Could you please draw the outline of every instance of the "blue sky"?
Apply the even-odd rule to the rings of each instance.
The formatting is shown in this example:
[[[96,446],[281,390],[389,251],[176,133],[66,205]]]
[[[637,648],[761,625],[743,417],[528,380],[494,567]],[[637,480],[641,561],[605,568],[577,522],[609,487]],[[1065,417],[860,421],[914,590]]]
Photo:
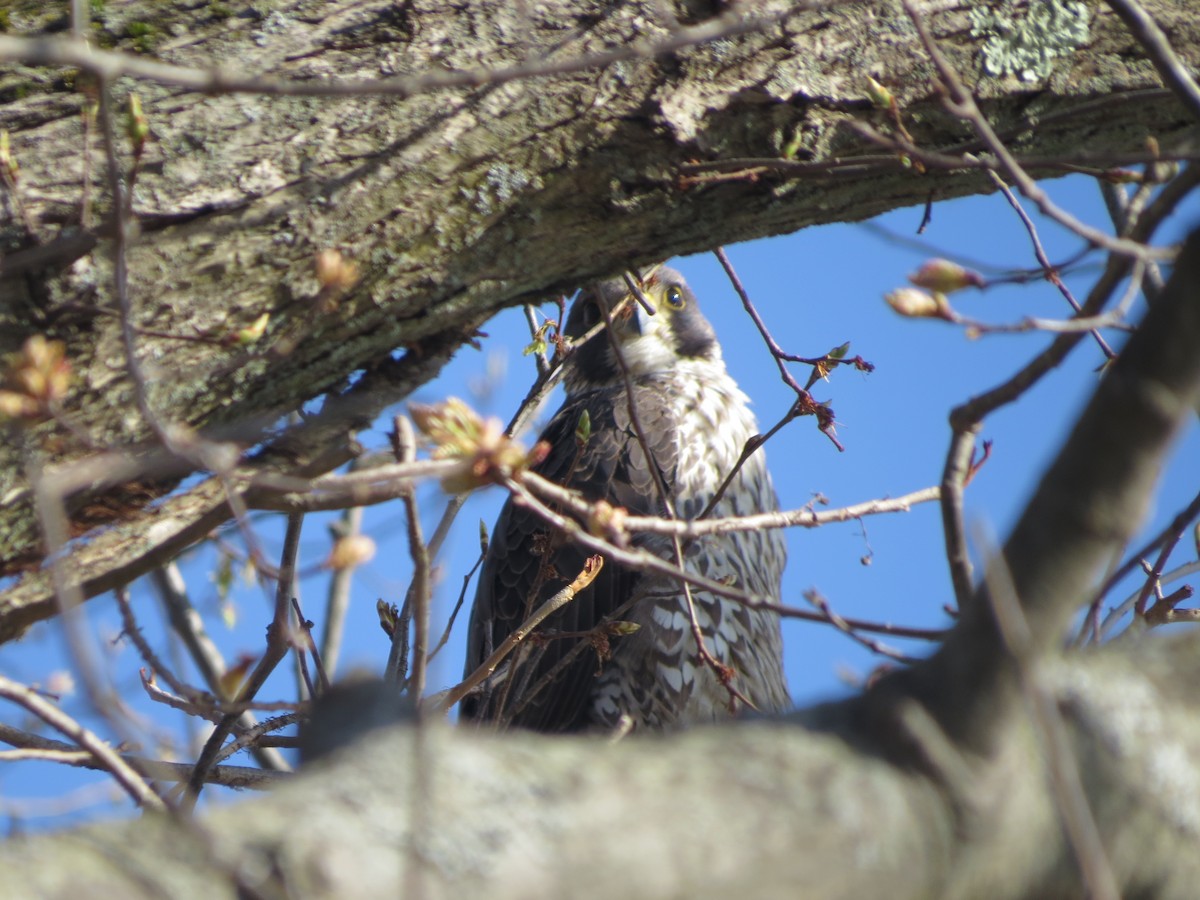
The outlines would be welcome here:
[[[814,358],[845,342],[877,367],[871,375],[841,368],[812,391],[833,405],[844,452],[839,453],[808,418],[791,423],[766,446],[767,457],[784,509],[802,507],[821,495],[831,508],[938,484],[950,434],[946,416],[953,406],[1005,379],[1050,342],[1045,333],[969,338],[962,329],[937,321],[901,319],[881,299],[929,256],[951,254],[992,266],[985,274],[1035,265],[1027,233],[1001,196],[938,203],[925,236],[915,236],[921,209],[898,210],[874,223],[930,249],[916,250],[860,225],[833,225],[728,248],[729,255],[773,336],[787,352]],[[815,587],[842,615],[919,626],[948,625],[942,606],[953,599],[943,557],[939,511],[933,503],[910,511],[814,530],[792,529],[782,600],[803,608],[802,591]],[[1102,356],[1087,340],[1019,403],[992,415],[980,437],[994,441],[991,457],[967,492],[968,519],[1004,536],[1095,385]],[[712,254],[676,260],[720,337],[730,371],[752,399],[761,426],[768,427],[784,413],[793,399]],[[508,310],[489,323],[482,351],[463,349],[439,379],[414,397],[426,403],[457,395],[487,413],[508,420],[533,378],[533,361],[520,352],[530,339],[521,310]],[[341,669],[382,670],[389,649],[374,612],[376,598],[400,601],[411,574],[401,505],[397,503],[367,510],[364,529],[380,543],[377,558],[357,575]],[[125,800],[91,806],[87,792],[108,796],[104,775],[42,763],[0,763],[0,818],[16,809],[30,829],[93,815],[129,814]],[[785,649],[790,686],[798,704],[843,694],[883,661],[826,625],[786,622]],[[214,550],[200,547],[182,560],[193,599],[227,658],[258,651],[270,613],[270,592],[240,581],[230,598],[237,625],[223,625],[213,581]],[[434,618],[435,638],[477,553],[479,519],[491,526],[504,496],[495,487],[470,498],[441,560]],[[958,311],[987,322],[1010,323],[1029,315],[1064,319],[1070,311],[1054,286],[1038,280],[1026,286],[962,292],[951,299]],[[140,663],[129,645],[110,645],[120,628],[112,599],[101,597],[87,605],[92,630],[106,650],[115,683],[157,727],[180,733],[180,716],[143,701],[136,677]],[[1159,528],[1200,489],[1200,431],[1193,421],[1166,467],[1146,533]],[[42,624],[18,644],[0,647],[0,672],[40,684],[68,665],[57,627]],[[1082,219],[1102,227],[1107,222],[1094,181],[1078,176],[1047,184],[1051,197]],[[431,669],[430,689],[450,687],[461,675],[466,610],[459,627]],[[329,553],[325,520],[315,515],[306,522],[302,550],[305,568],[311,568]],[[147,635],[161,650],[165,645],[158,603],[140,583],[133,596]],[[1080,248],[1079,240],[1035,216],[1050,259],[1063,260]],[[306,615],[321,625],[327,576],[317,574],[302,583]],[[418,492],[427,536],[441,514],[442,495],[434,484]],[[1200,220],[1200,202],[1192,202],[1159,236],[1173,241]],[[1100,268],[1096,256],[1066,280],[1082,298]],[[293,672],[285,667],[261,695],[263,699],[291,698]],[[108,736],[77,691],[62,701],[65,708]],[[277,550],[282,529],[267,519],[260,528],[265,547]],[[883,638],[890,645],[919,656],[930,645]],[[0,721],[26,725],[23,712],[5,704]],[[383,424],[363,439],[372,448],[385,445]],[[58,812],[50,799],[75,791]],[[792,366],[802,385],[809,369]],[[541,418],[545,421],[559,401],[556,395]],[[1111,332],[1108,340],[1119,348],[1124,338]],[[199,685],[189,666],[184,676]]]

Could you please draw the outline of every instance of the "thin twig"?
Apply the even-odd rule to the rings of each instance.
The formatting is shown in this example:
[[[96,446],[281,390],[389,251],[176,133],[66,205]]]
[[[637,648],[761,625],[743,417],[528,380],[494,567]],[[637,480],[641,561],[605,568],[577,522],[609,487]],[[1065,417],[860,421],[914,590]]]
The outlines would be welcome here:
[[[1117,232],[1122,235],[1128,235],[1151,199],[1158,185],[1156,179],[1145,177],[1132,198],[1127,195],[1125,185],[1099,180],[1100,191]],[[1141,289],[1148,303],[1153,303],[1161,293],[1166,284],[1160,266],[1157,262],[1146,265],[1144,279]],[[1151,173],[1153,167],[1147,167],[1147,176]]]
[[[150,405],[146,378],[138,360],[133,308],[128,286],[128,270],[127,249],[129,208],[125,199],[125,187],[119,169],[111,99],[111,85],[109,79],[101,77],[98,84],[99,100],[98,115],[106,165],[107,182],[112,201],[113,230],[112,243],[113,265],[113,290],[119,315],[121,341],[126,360],[126,370],[132,385],[135,404],[147,427],[156,433],[165,446],[173,450],[173,441],[166,428]]]
[[[510,479],[503,484],[515,497],[516,501],[529,508],[568,538],[616,563],[637,571],[651,571],[691,585],[710,593],[730,598],[753,609],[770,607],[776,602],[771,597],[746,591],[722,581],[710,579],[676,565],[644,549],[623,547],[583,530],[575,519],[557,512],[530,491],[523,483]]]
[[[640,276],[636,273],[626,271],[622,273],[622,278],[628,288],[629,294],[648,316],[655,316],[657,312],[652,301],[648,298],[640,282]],[[646,271],[646,278],[655,271],[657,267],[653,267]]]
[[[58,750],[18,749],[19,750],[0,751],[0,762],[10,762],[33,761],[53,762],[71,765],[81,765],[94,760],[92,754],[85,750],[70,749]]]
[[[157,795],[139,772],[104,741],[53,704],[25,686],[0,674],[0,696],[13,701],[73,741],[89,753],[104,770],[108,771],[138,806],[162,812],[166,807],[161,798]]]
[[[218,696],[222,691],[222,685],[227,666],[218,648],[208,635],[202,618],[196,611],[187,594],[186,585],[176,563],[172,562],[154,570],[151,574],[173,631],[180,639],[210,692]],[[259,765],[268,770],[286,772],[292,769],[280,753],[270,748],[254,747],[251,751]],[[252,712],[244,711],[237,721],[237,728],[243,730],[255,727],[258,723]]]
[[[457,617],[465,601],[465,596],[471,579],[483,564],[486,556],[486,546],[472,567],[463,578],[462,588],[442,634],[438,642],[429,653],[429,662],[433,659],[448,641]]]
[[[319,685],[313,681],[307,665],[308,650],[316,656],[317,652],[311,631],[312,623],[304,617],[298,596],[291,596],[293,611],[296,617],[296,628],[305,634],[306,640],[303,644],[297,643],[295,647],[295,656],[299,675],[301,679],[303,691],[302,698],[315,699],[319,697],[322,691],[328,688],[328,682],[323,677],[323,670],[318,666],[320,681]]]
[[[911,664],[919,660],[909,656],[876,640],[862,636],[848,620],[833,611],[827,599],[813,588],[804,592],[803,597],[818,610],[823,620],[854,641],[872,652],[906,664]]]
[[[531,340],[537,341],[540,327],[537,321],[537,308],[532,304],[525,304],[523,308],[528,326],[530,330]],[[545,350],[532,352],[539,377],[544,376],[549,372],[550,363]]]
[[[923,628],[866,620],[838,615],[838,619],[854,632],[866,632],[883,634],[899,638],[938,642],[942,641],[949,633],[949,629]],[[820,624],[831,624],[828,616],[811,610],[782,604],[765,603],[755,607],[773,612],[784,618],[792,618]]]
[[[914,238],[906,234],[895,231],[876,221],[869,220],[855,224],[858,229],[889,245],[896,245],[927,258],[931,256],[949,259],[967,268],[987,273],[987,285],[1006,284],[1022,285],[1045,279],[1045,270],[1040,266],[1035,268],[1017,269],[996,266],[987,261],[927,240]],[[1051,263],[1052,270],[1061,273],[1074,269],[1088,256],[1096,252],[1096,248],[1084,244],[1081,248],[1059,263]]]
[[[1020,219],[1028,234],[1037,260],[1042,267],[1044,277],[1056,287],[1077,315],[1081,313],[1081,306],[1059,275],[1058,271],[1052,266],[1041,243],[1035,224],[999,174],[989,170],[989,177]],[[1114,359],[1116,354],[1100,334],[1098,330],[1089,331],[1107,359]]]
[[[268,701],[224,699],[197,690],[185,685],[182,697],[174,695],[164,690],[143,673],[141,680],[143,688],[150,699],[199,717],[215,722],[230,714],[240,714],[250,710],[291,713],[306,710],[310,701]],[[251,729],[241,727],[240,723],[230,730],[240,734]],[[257,723],[251,727],[258,728]]]
[[[589,558],[576,578],[546,601],[516,629],[509,634],[486,660],[460,684],[443,694],[434,709],[439,713],[445,713],[493,674],[506,657],[547,617],[570,602],[578,593],[589,586],[602,569],[605,559],[598,555]]]
[[[1098,315],[1061,320],[1027,316],[1014,323],[998,324],[984,322],[962,315],[946,306],[939,317],[953,324],[965,327],[973,337],[995,334],[1015,334],[1039,331],[1054,334],[1098,333],[1098,329],[1111,328],[1126,332],[1134,331],[1133,327],[1123,321],[1128,308],[1140,289],[1141,275],[1145,267],[1141,261],[1135,261],[1131,287],[1126,293],[1118,308]]]
[[[623,547],[582,531],[575,520],[556,512],[532,493],[526,483],[534,482],[558,503],[564,505],[586,521],[588,507],[581,499],[559,486],[527,472],[522,474],[522,484],[512,480],[506,486],[513,492],[515,499],[546,520],[561,533],[614,562],[633,569],[660,572],[680,581],[686,581],[712,593],[728,597],[751,608],[773,612],[781,616],[828,624],[829,617],[813,611],[782,605],[765,596],[752,594],[723,583],[706,579],[679,568],[647,551]],[[790,524],[806,524],[806,520],[842,521],[859,518],[877,506],[903,510],[913,503],[937,499],[937,488],[928,488],[891,501],[874,501],[854,507],[815,513],[810,510],[760,514],[765,517],[782,517],[795,520]],[[627,521],[650,530],[676,531],[687,536],[691,528],[709,531],[735,530],[750,520],[756,529],[781,526],[781,521],[762,522],[753,517],[708,520],[701,522],[675,521],[630,516]],[[843,618],[846,625],[856,632],[866,631],[924,640],[941,641],[947,632],[937,629],[919,629],[855,619]],[[573,660],[586,644],[582,642],[568,654]],[[538,692],[552,673],[532,689]],[[552,671],[555,675],[565,661],[561,661]],[[527,703],[530,699],[526,694],[522,702]]]
[[[47,759],[84,769],[109,771],[107,765],[95,758],[90,752],[77,750],[74,745],[46,738],[0,723],[0,741],[12,746],[29,749],[20,752],[47,754],[37,758]],[[220,766],[210,770],[208,783],[238,789],[264,790],[279,784],[283,778],[281,774],[257,768],[237,766]],[[192,768],[189,764],[175,763],[122,753],[119,758],[155,780],[183,782],[190,775]],[[0,759],[10,758],[0,754]]]
[[[681,187],[735,181],[756,181],[769,174],[791,179],[808,177],[828,181],[856,179],[910,169],[912,160],[918,161],[927,168],[952,171],[1003,171],[1001,162],[989,156],[975,156],[981,148],[978,142],[931,152],[900,137],[882,134],[863,121],[849,120],[844,124],[865,140],[888,149],[887,154],[867,154],[824,160],[801,161],[776,158],[732,158],[679,165]],[[1015,157],[1026,170],[1084,174],[1099,178],[1109,177],[1115,167],[1173,161],[1196,161],[1196,151],[1186,149],[1156,153],[1145,151],[1124,151],[1102,152],[1075,151],[1068,155]],[[1070,115],[1084,116],[1089,104],[1081,104],[1057,115],[1049,114],[1040,118],[1041,124]],[[1140,102],[1147,94],[1162,95],[1163,91],[1136,92],[1120,95],[1120,102]],[[903,157],[910,157],[910,165],[905,164]],[[1112,102],[1115,98],[1107,95],[1106,100]]]
[[[288,713],[268,719],[241,733],[233,740],[223,746],[217,756],[218,763],[247,747],[253,746],[262,736],[281,729],[295,725],[307,719],[308,715],[307,711],[303,713]]]
[[[142,658],[154,673],[162,677],[177,694],[187,694],[187,688],[168,666],[163,663],[146,641],[134,616],[130,602],[128,587],[124,585],[114,591],[123,626],[123,632],[134,644]]]
[[[860,519],[864,516],[908,511],[914,506],[939,499],[941,489],[931,486],[894,498],[882,498],[838,508],[817,511],[808,507],[728,517],[690,520],[648,516],[627,515],[620,519],[618,537],[625,542],[632,534],[645,533],[672,535],[688,540],[709,535],[792,527],[812,528]],[[564,506],[585,521],[593,511],[593,506],[578,494],[528,470],[519,474],[519,481],[532,492]]]
[[[241,688],[237,699],[244,702],[253,699],[273,670],[286,655],[290,647],[291,589],[293,584],[304,514],[293,514],[288,517],[276,589],[274,616],[267,630],[267,643],[262,657]],[[239,717],[239,712],[225,715],[215,727],[195,764],[182,804],[185,811],[192,811],[205,782],[206,773],[215,761],[224,740]]]
[[[745,310],[755,325],[774,360],[784,383],[796,393],[797,399],[790,416],[809,414],[817,415],[818,427],[840,451],[844,449],[837,439],[833,428],[834,412],[825,404],[817,403],[808,391],[799,384],[787,369],[785,361],[798,361],[797,357],[787,354],[773,338],[755,307],[723,248],[718,247],[714,252],[726,273]]]
[[[345,565],[334,570],[328,587],[322,637],[319,656],[323,662],[327,680],[335,674],[343,641],[344,625],[350,602],[350,592],[356,565]],[[338,538],[351,537],[361,533],[363,509],[360,505],[345,509],[337,527]]]
[[[583,640],[577,642],[567,652],[528,689],[522,689],[519,698],[508,712],[507,720],[515,719],[545,690],[555,683],[572,663],[581,655],[593,647],[589,641]],[[631,597],[599,621],[596,626],[597,630],[619,620],[636,604],[638,598]],[[498,725],[507,724],[506,721],[497,723]]]
[[[413,576],[394,630],[385,675],[386,681],[399,687],[407,686],[414,705],[418,704],[424,689],[426,659],[425,654],[428,638],[428,603],[430,584],[429,568],[431,556],[422,536],[414,491],[410,484],[408,490],[402,493],[408,524],[409,548],[414,567]],[[416,440],[411,421],[405,416],[395,416],[391,436],[394,455],[401,464],[413,462],[416,451]],[[421,660],[413,661],[411,674],[409,670],[410,646],[409,624],[414,612],[417,625],[412,643],[420,645]],[[419,682],[419,691],[414,687]]]
[[[411,491],[402,498],[405,507],[408,526],[408,545],[414,569],[412,586],[414,635],[412,647],[411,670],[408,679],[408,690],[414,704],[418,704],[425,690],[428,655],[431,585],[429,552],[423,538],[415,492]]]

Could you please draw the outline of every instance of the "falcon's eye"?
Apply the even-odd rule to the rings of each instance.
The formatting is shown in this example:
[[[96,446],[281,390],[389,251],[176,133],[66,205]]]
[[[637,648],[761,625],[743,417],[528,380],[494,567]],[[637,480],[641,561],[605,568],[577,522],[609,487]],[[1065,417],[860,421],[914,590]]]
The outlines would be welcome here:
[[[670,307],[675,310],[683,309],[686,304],[686,300],[680,287],[672,284],[667,290],[665,294],[666,303]]]

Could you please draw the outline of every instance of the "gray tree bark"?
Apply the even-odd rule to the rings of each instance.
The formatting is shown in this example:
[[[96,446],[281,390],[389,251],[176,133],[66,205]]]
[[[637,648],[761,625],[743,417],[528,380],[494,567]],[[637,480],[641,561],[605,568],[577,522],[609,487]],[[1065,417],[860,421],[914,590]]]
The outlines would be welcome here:
[[[139,336],[142,365],[157,370],[150,401],[171,421],[212,428],[279,414],[367,368],[367,387],[341,394],[328,415],[273,443],[242,467],[321,472],[352,454],[345,427],[425,379],[495,309],[647,260],[985,188],[978,174],[913,169],[867,145],[854,123],[889,124],[865,99],[864,72],[889,86],[918,147],[955,148],[975,138],[944,111],[909,20],[892,4],[856,4],[804,11],[783,3],[753,6],[770,24],[701,45],[580,70],[572,61],[637,41],[669,40],[657,6],[468,5],[367,3],[278,5],[269,14],[198,21],[152,49],[166,61],[220,70],[138,83],[156,139],[133,198],[142,231],[128,252],[137,326],[157,333],[228,333],[272,312],[265,339],[244,349]],[[1060,658],[1064,626],[1135,526],[1169,439],[1200,401],[1200,239],[1192,239],[1151,315],[1109,373],[1004,549],[1005,589],[981,587],[948,641],[931,660],[884,679],[854,700],[807,711],[789,720],[608,743],[514,735],[490,739],[438,728],[394,729],[345,750],[269,797],[187,823],[158,818],[0,846],[6,889],[18,896],[104,895],[335,896],[385,892],[435,896],[605,896],[1076,897],[1108,876],[1125,897],[1192,897],[1199,876],[1200,784],[1195,638],[1155,641]],[[37,247],[13,224],[3,270],[2,341],[49,329],[65,338],[81,378],[67,411],[100,446],[125,448],[149,438],[131,407],[130,385],[115,322],[93,310],[112,303],[105,227],[79,228],[83,146],[75,95],[34,90],[39,70],[26,70],[30,92],[0,108],[0,127],[11,128]],[[1017,78],[989,76],[984,35],[972,36],[963,4],[926,7],[934,32],[1011,148],[1035,158],[1088,148],[1107,162],[1140,149],[1151,135],[1168,151],[1196,128],[1113,14],[1097,9],[1086,46],[1059,56],[1035,95]],[[73,555],[76,576],[90,594],[129,578],[226,516],[224,486],[202,487],[150,517],[109,485],[78,502],[80,530],[96,519],[117,520]],[[14,572],[38,547],[16,447],[5,447],[1,555]],[[332,85],[339,78],[394,76],[391,96],[262,96],[235,82],[245,71]],[[0,597],[0,641],[54,610],[44,575],[31,572]],[[363,279],[334,309],[317,310],[313,255],[331,246],[359,264]],[[810,165],[699,184],[686,182],[690,163],[790,156]],[[1183,1],[1147,4],[1185,60],[1200,60],[1200,31]],[[0,36],[0,57],[68,64],[79,49]],[[1022,611],[1033,638],[1017,646],[996,620],[1007,605]],[[84,455],[70,437],[48,446],[49,425],[31,441],[56,462]],[[429,91],[423,73],[478,70],[477,80]],[[1083,817],[1103,852],[1098,864],[1075,835]],[[687,28],[729,29],[730,18],[692,16]],[[179,87],[188,81],[229,90],[209,97]],[[544,59],[559,62],[536,77],[512,76]],[[161,35],[173,34],[170,14],[147,15]],[[95,223],[111,205],[97,181]]]

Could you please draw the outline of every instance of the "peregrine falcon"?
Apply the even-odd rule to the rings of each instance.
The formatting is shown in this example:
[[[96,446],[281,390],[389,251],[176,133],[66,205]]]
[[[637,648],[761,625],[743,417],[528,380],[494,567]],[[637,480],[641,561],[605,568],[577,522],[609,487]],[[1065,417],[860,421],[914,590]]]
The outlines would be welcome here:
[[[746,397],[727,372],[714,331],[679,272],[661,266],[642,275],[644,299],[653,304],[655,315],[634,302],[617,308],[630,292],[624,280],[605,281],[582,292],[570,310],[565,335],[578,339],[617,309],[610,326],[571,353],[564,370],[565,402],[542,434],[550,452],[534,471],[594,502],[603,500],[632,514],[695,519],[704,512],[757,428]],[[632,570],[608,560],[594,582],[543,624],[461,708],[462,718],[553,732],[607,729],[630,723],[636,728],[664,729],[727,718],[734,709],[730,693],[697,653],[683,585],[676,577]],[[499,515],[481,575],[470,620],[466,669],[469,674],[538,606],[578,576],[590,552],[510,498]],[[733,671],[732,685],[761,711],[779,711],[790,705],[783,672],[779,616],[693,587],[692,601],[707,651]],[[786,550],[779,530],[759,530],[707,535],[682,544],[686,570],[778,601]],[[750,456],[708,516],[741,516],[779,508],[761,449]],[[670,562],[676,559],[673,541],[661,535],[639,535],[632,543]],[[636,625],[604,630],[596,627],[613,620]],[[630,414],[630,385],[636,417]]]

